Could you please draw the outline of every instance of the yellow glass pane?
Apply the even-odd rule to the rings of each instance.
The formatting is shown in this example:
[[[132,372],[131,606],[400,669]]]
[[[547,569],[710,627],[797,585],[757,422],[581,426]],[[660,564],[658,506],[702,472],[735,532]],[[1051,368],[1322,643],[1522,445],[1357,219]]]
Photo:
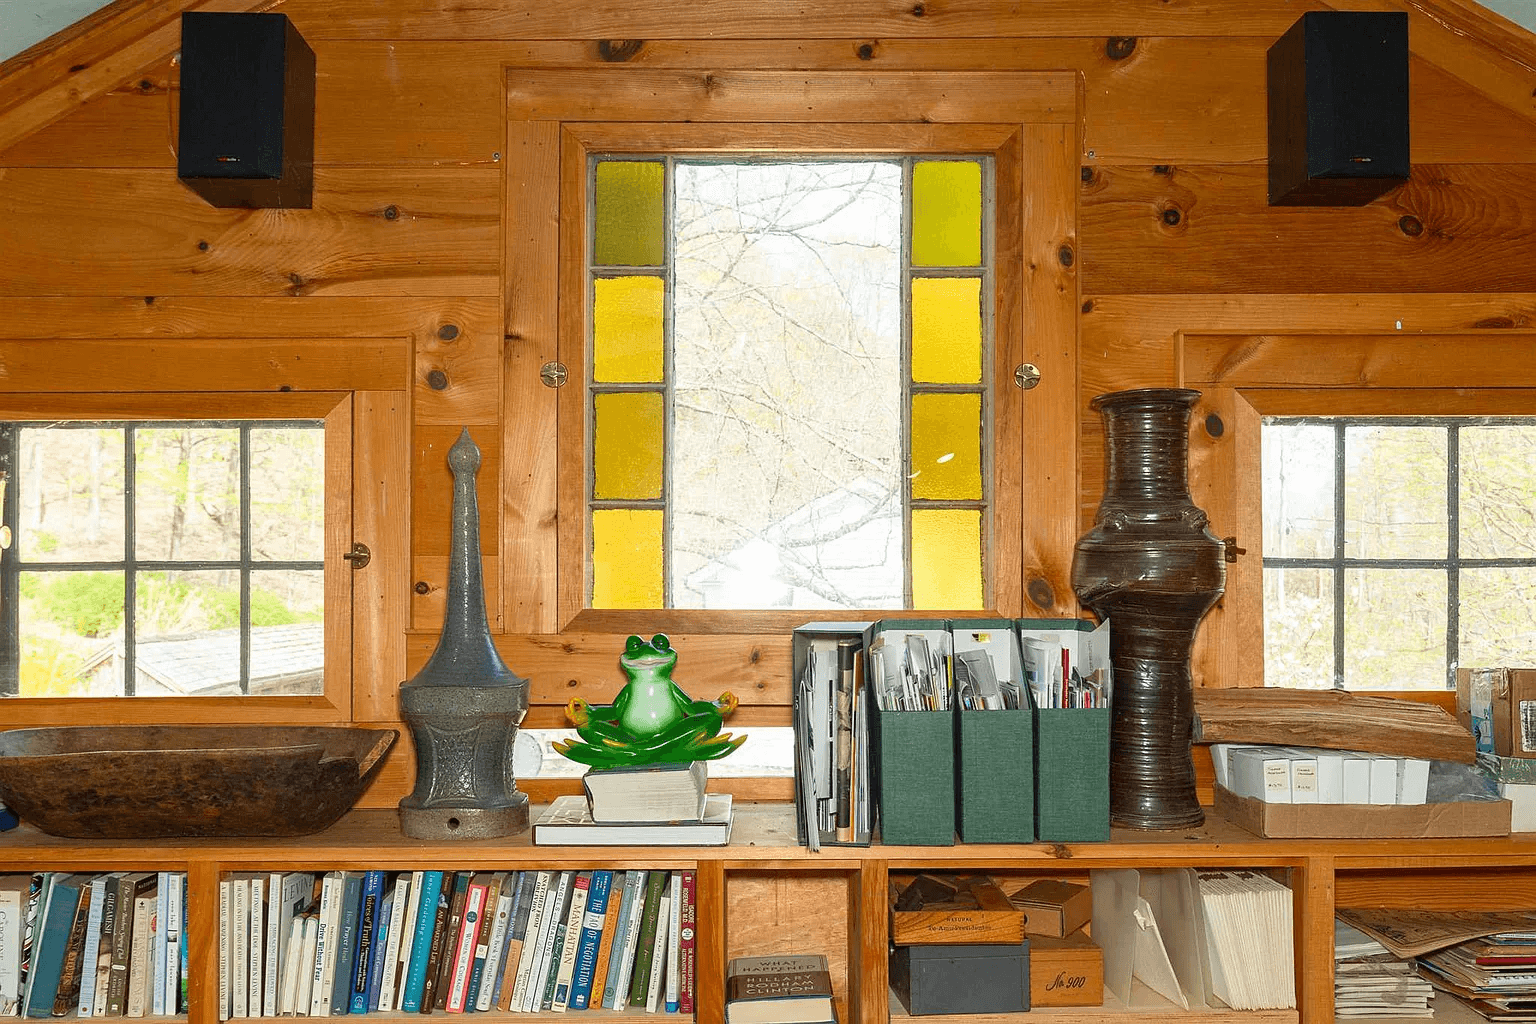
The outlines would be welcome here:
[[[980,278],[918,278],[911,281],[912,377],[914,381],[934,383],[979,383],[981,379],[981,341]]]
[[[664,222],[664,165],[658,162],[634,161],[603,161],[596,165],[594,196],[594,263],[598,265],[625,266],[659,266],[664,260],[663,226]]]
[[[662,527],[664,514],[659,510],[612,509],[592,512],[592,608],[662,608],[664,599]]]
[[[981,167],[979,163],[968,161],[924,161],[914,164],[912,188],[912,265],[917,266],[979,266],[981,261]]]
[[[663,373],[663,328],[665,285],[660,277],[623,277],[610,279],[600,278],[593,280],[593,380],[602,383],[661,382]]]
[[[981,498],[980,440],[980,394],[916,394],[912,396],[911,423],[911,496],[919,499],[968,500]]]
[[[598,499],[657,499],[661,497],[664,429],[663,396],[657,392],[626,392],[594,395],[593,469],[593,498]]]
[[[983,593],[981,559],[981,514],[979,510],[959,509],[914,509],[911,513],[911,540],[913,607],[921,609],[970,609],[983,607]]]

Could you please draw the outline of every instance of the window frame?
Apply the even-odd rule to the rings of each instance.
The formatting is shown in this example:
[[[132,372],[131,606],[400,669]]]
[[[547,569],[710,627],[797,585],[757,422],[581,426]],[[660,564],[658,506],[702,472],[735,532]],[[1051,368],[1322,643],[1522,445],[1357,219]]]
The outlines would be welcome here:
[[[1536,368],[1527,357],[1536,332],[1500,330],[1437,334],[1217,333],[1181,332],[1175,343],[1180,384],[1203,392],[1192,417],[1190,453],[1191,495],[1209,515],[1213,534],[1229,539],[1226,591],[1197,634],[1191,665],[1196,685],[1215,687],[1264,686],[1262,483],[1260,435],[1265,416],[1536,416]],[[1452,706],[1454,694],[1449,690],[1371,691],[1375,694],[1404,697]]]
[[[585,426],[582,380],[586,356],[585,250],[587,159],[593,153],[784,154],[878,153],[900,156],[978,152],[994,159],[998,219],[1017,227],[996,230],[994,291],[992,484],[994,505],[988,539],[989,608],[966,614],[1076,615],[1068,574],[1077,525],[1076,320],[1075,236],[1080,152],[1077,75],[1057,72],[838,72],[666,71],[632,68],[561,70],[510,68],[508,72],[507,315],[503,480],[508,513],[503,541],[503,621],[508,632],[622,635],[635,629],[712,634],[785,634],[808,617],[806,611],[596,610],[585,607],[586,554],[583,521]],[[1043,385],[1031,392],[1007,385],[1026,362],[1038,368]],[[540,369],[562,363],[569,383],[552,391],[539,383]],[[913,610],[862,610],[857,618],[915,614]]]

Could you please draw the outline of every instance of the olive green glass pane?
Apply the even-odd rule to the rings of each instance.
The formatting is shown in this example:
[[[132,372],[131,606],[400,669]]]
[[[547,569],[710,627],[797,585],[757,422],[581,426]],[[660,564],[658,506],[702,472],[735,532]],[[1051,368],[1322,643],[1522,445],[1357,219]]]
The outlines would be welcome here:
[[[612,509],[592,512],[592,571],[593,583],[592,608],[662,608],[664,599],[662,531],[663,513],[659,510]]]
[[[911,514],[911,542],[913,607],[924,609],[970,609],[983,607],[981,543],[981,514],[979,510],[959,509],[914,509]]]
[[[660,277],[623,277],[593,280],[593,380],[600,383],[661,382],[663,374],[663,327],[665,284]]]
[[[593,472],[593,498],[598,499],[657,499],[661,498],[664,429],[663,396],[658,392],[626,392],[594,395]]]
[[[979,266],[981,261],[981,168],[979,163],[966,161],[925,161],[914,164],[912,187],[912,265],[917,266]]]
[[[597,164],[594,194],[594,264],[606,266],[660,266],[664,260],[664,165],[658,162],[630,161],[605,161]]]
[[[980,394],[917,394],[912,396],[910,487],[914,499],[974,500],[982,498],[980,463]]]
[[[938,383],[979,383],[981,379],[981,343],[980,278],[918,278],[911,281],[912,379],[919,382]]]

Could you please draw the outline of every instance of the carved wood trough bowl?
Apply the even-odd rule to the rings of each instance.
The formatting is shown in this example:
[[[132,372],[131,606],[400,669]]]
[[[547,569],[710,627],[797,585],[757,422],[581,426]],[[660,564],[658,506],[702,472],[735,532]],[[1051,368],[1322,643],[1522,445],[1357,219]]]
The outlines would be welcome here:
[[[258,726],[107,726],[24,729],[0,733],[0,799],[24,821],[51,835],[69,838],[137,839],[141,838],[295,836],[324,830],[350,809],[372,780],[398,735],[398,730],[354,727]]]

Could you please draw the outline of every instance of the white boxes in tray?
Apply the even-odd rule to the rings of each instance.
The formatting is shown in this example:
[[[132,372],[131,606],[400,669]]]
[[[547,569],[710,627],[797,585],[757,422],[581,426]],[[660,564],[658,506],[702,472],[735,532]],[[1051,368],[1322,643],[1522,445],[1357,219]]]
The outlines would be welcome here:
[[[1429,763],[1427,759],[1391,757],[1370,753],[1309,748],[1238,744],[1212,744],[1211,753],[1217,782],[1234,794],[1273,803],[1414,805],[1426,803]]]

